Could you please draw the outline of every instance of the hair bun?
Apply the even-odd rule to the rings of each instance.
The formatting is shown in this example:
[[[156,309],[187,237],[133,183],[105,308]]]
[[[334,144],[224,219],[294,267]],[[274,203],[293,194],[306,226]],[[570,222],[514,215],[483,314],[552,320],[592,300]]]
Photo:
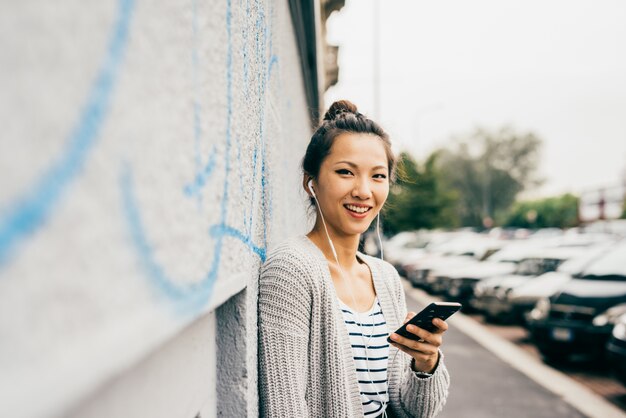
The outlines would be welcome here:
[[[347,100],[340,100],[334,102],[330,107],[324,116],[324,120],[332,120],[336,119],[340,115],[346,113],[350,113],[354,114],[358,116],[357,107],[351,102]]]

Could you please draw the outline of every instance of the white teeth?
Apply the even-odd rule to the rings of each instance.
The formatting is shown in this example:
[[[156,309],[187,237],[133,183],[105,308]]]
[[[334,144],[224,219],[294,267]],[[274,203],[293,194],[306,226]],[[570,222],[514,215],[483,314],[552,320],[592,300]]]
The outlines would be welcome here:
[[[364,213],[370,209],[369,207],[359,207],[351,205],[344,205],[350,210],[359,213]]]

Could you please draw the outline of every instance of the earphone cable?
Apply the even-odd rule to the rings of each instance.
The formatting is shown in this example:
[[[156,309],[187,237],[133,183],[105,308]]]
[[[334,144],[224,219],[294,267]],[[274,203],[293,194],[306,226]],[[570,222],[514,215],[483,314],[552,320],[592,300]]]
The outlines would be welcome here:
[[[335,249],[329,234],[322,211],[312,186],[312,180],[309,180],[308,185],[313,197],[317,202],[316,206],[320,213],[327,238],[338,267],[345,285],[350,292],[355,307],[356,305],[356,301],[351,287],[347,283],[347,279],[340,263]],[[361,339],[364,344],[365,357],[368,358],[367,348],[374,332],[375,320],[373,315],[371,324],[372,328],[366,343],[363,337],[363,333],[361,331]],[[383,260],[383,251],[382,242],[380,234],[380,212],[377,215],[377,233],[381,255],[381,260]],[[383,417],[387,418],[387,407],[388,401],[380,401],[383,409]],[[363,332],[363,327],[359,313],[355,311],[355,315],[359,320],[355,321],[359,326],[359,327]],[[367,371],[371,386],[375,383],[371,376],[370,370],[368,364]],[[391,363],[393,366],[396,356],[400,350],[397,350]],[[397,306],[393,297],[392,298],[396,312],[398,314]],[[383,395],[385,394],[375,389],[377,395]],[[391,366],[386,369],[391,371]]]
[[[320,213],[328,241],[336,261],[345,285],[350,292],[354,306],[356,306],[356,300],[352,291],[351,286],[348,285],[346,276],[340,263],[335,249],[329,234],[321,208],[318,201],[317,207]],[[361,333],[361,338],[364,344],[365,357],[369,358],[367,349],[374,331],[375,321],[374,316],[371,316],[372,321],[370,334],[366,342],[363,337],[363,333]],[[355,311],[355,321],[361,330],[363,332],[363,327],[359,313]],[[374,381],[372,378],[369,367],[367,367],[367,371],[370,383],[372,386]],[[375,389],[377,395],[385,394]],[[381,401],[383,408],[388,402]],[[384,411],[384,416],[386,416],[386,411]],[[356,321],[357,317],[359,321]],[[317,200],[315,194],[314,196]]]

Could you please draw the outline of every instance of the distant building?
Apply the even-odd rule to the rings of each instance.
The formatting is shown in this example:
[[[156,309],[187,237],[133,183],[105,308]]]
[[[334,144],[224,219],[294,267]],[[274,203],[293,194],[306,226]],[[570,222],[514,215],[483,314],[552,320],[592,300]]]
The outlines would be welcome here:
[[[585,191],[580,195],[579,206],[579,218],[581,222],[586,223],[601,220],[619,219],[624,214],[624,208],[626,192],[626,185],[613,185]]]

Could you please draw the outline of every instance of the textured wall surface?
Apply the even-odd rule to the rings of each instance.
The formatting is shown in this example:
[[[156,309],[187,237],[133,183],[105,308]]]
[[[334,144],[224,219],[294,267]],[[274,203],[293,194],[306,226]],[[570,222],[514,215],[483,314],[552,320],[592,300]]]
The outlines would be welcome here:
[[[176,365],[160,359],[199,358],[205,368],[216,355],[224,362],[216,368],[242,366],[231,359],[245,359],[242,373],[221,377],[241,394],[247,415],[254,416],[256,389],[256,278],[268,246],[306,228],[298,165],[310,134],[301,71],[287,2],[275,0],[188,0],[174,3],[140,0],[51,2],[30,0],[0,3],[0,119],[3,125],[0,147],[0,391],[0,416],[58,416],[79,407],[93,411],[85,402],[107,402],[117,381],[145,361],[140,376],[154,376],[153,386],[168,378],[148,371]],[[185,350],[202,339],[188,325],[208,321],[205,331],[217,333],[206,341],[215,346],[195,357]],[[217,324],[206,315],[228,300],[229,308],[217,313]],[[126,392],[129,403],[136,396]]]

